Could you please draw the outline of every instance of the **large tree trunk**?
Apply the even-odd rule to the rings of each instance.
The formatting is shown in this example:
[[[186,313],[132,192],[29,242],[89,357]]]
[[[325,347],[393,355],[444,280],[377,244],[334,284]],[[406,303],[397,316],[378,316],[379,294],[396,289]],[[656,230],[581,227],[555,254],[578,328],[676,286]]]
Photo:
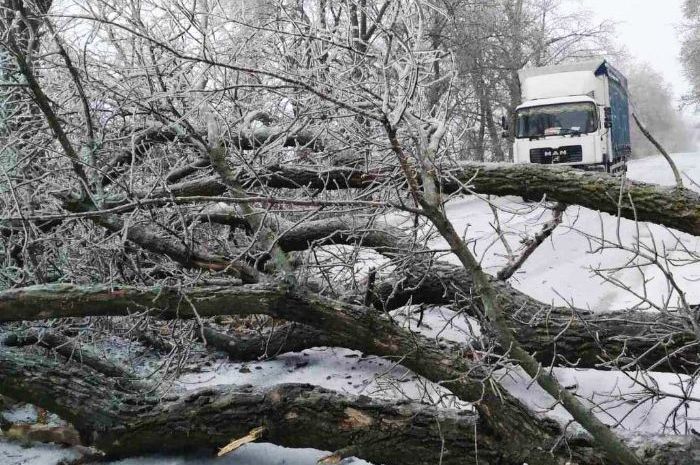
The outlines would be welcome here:
[[[517,338],[527,350],[535,354],[544,365],[576,363],[578,367],[602,367],[625,365],[636,359],[639,367],[652,367],[660,371],[693,371],[697,364],[697,350],[693,333],[685,328],[683,319],[679,316],[641,311],[627,311],[596,313],[583,310],[545,305],[515,290],[507,284],[495,282]],[[145,309],[159,309],[163,318],[194,318],[193,308],[183,299],[184,295],[193,303],[199,316],[266,314],[278,318],[318,327],[318,321],[309,321],[305,310],[314,306],[314,301],[288,295],[284,290],[272,285],[257,285],[222,287],[212,286],[187,289],[186,294],[177,289],[94,286],[50,285],[11,290],[0,293],[0,322],[88,316],[118,316]],[[390,310],[408,303],[451,304],[460,301],[466,311],[471,312],[473,303],[467,297],[472,295],[473,284],[469,276],[459,267],[446,264],[434,264],[428,268],[414,267],[414,272],[399,281],[393,278],[379,281],[374,290],[374,303],[378,308]],[[313,345],[326,345],[327,338],[320,336],[317,344],[306,333],[305,340]],[[336,339],[337,345],[354,344],[349,334],[349,341]],[[362,309],[367,314],[373,313],[368,309]]]
[[[561,465],[566,463],[609,464],[584,437],[569,438],[567,452],[559,449],[560,455],[551,455],[549,450],[524,441],[522,435],[516,433],[506,438],[489,429],[475,412],[444,409],[422,404],[343,395],[315,386],[300,384],[281,385],[270,388],[256,388],[252,386],[215,386],[188,392],[171,393],[163,397],[147,390],[126,389],[115,380],[78,363],[64,363],[12,349],[5,349],[0,352],[0,393],[32,403],[57,413],[76,427],[84,445],[94,446],[112,458],[154,453],[167,453],[219,448],[257,428],[265,428],[261,440],[289,447],[310,447],[337,451],[339,457],[354,456],[389,465],[484,464],[521,465],[525,459],[531,463]],[[681,438],[669,441],[641,442],[635,445],[647,465],[690,465],[700,463],[700,453],[697,442]],[[506,402],[499,406],[504,415],[520,415]]]
[[[472,162],[461,163],[456,167],[446,167],[441,178],[441,187],[445,193],[468,192],[502,196],[510,195],[523,197],[528,200],[540,201],[544,198],[570,205],[577,205],[629,219],[659,224],[693,235],[700,235],[700,194],[691,190],[671,188],[635,181],[625,180],[603,173],[590,172],[564,167],[524,164],[493,164]],[[265,183],[270,187],[295,189],[302,187],[329,189],[364,188],[396,179],[394,171],[384,171],[368,173],[350,168],[338,168],[321,172],[312,168],[276,166],[249,181],[254,184]],[[215,177],[208,177],[171,186],[168,190],[155,190],[149,193],[150,197],[197,195],[217,195],[223,192],[224,188]]]
[[[226,313],[237,314],[251,314],[262,313],[312,326],[333,337],[336,345],[362,351],[364,353],[399,359],[403,365],[432,381],[440,383],[462,400],[474,402],[480,414],[482,426],[490,435],[518,446],[504,453],[516,460],[535,460],[531,454],[550,447],[558,429],[535,418],[516,400],[504,393],[495,394],[481,382],[487,376],[464,355],[435,341],[399,328],[383,318],[381,313],[369,309],[331,301],[311,295],[291,294],[273,286],[254,285],[228,288],[221,287],[192,289],[188,294],[188,300],[202,317]],[[112,291],[98,287],[65,286],[46,286],[6,292],[0,298],[0,312],[5,315],[14,314],[20,319],[28,319],[30,311],[41,307],[41,312],[34,311],[34,317],[75,316],[89,314],[126,314],[137,302],[147,307],[161,306],[168,316],[193,317],[194,309],[188,305],[177,308],[182,297],[178,291],[167,289],[140,290],[133,288],[119,288]],[[521,446],[525,443],[536,445],[536,450],[524,451]],[[535,463],[557,463],[538,456]]]
[[[627,365],[659,371],[693,373],[700,363],[695,335],[685,318],[678,313],[631,310],[597,312],[571,307],[560,307],[542,303],[515,289],[507,283],[493,279],[492,284],[497,290],[516,337],[525,350],[534,354],[544,366],[574,364],[580,368],[619,368]],[[412,264],[399,279],[391,276],[377,282],[374,295],[374,306],[391,310],[411,302],[415,304],[455,305],[471,315],[476,315],[474,284],[470,275],[458,266],[439,262],[430,264]]]
[[[47,408],[68,420],[77,428],[85,445],[94,446],[112,457],[130,456],[152,452],[171,452],[220,447],[258,427],[265,427],[264,440],[288,447],[314,447],[358,456],[378,463],[393,464],[432,464],[440,461],[444,464],[486,463],[521,464],[523,459],[512,455],[518,448],[529,451],[526,456],[535,463],[562,464],[563,460],[549,455],[548,450],[532,448],[532,444],[509,441],[480,426],[478,415],[470,411],[436,410],[431,406],[402,402],[374,400],[364,397],[345,396],[311,385],[282,385],[272,388],[260,389],[249,386],[217,386],[181,394],[171,394],[159,400],[154,396],[144,396],[144,392],[123,390],[112,380],[77,364],[66,364],[5,349],[0,354],[0,392]],[[585,446],[573,451],[576,457],[592,464],[605,463]],[[508,405],[500,406],[507,413]]]
[[[503,196],[508,195],[520,196],[528,200],[540,201],[544,198],[557,201],[568,205],[577,205],[629,219],[659,224],[700,237],[700,194],[686,189],[669,188],[651,184],[627,180],[621,185],[622,179],[605,174],[584,171],[561,167],[548,167],[530,164],[518,165],[465,163],[451,172],[455,177],[468,184],[472,190],[479,193]],[[458,183],[446,181],[443,186],[448,192],[460,189]]]
[[[327,300],[316,296],[291,294],[275,287],[258,285],[241,288],[220,288],[195,291],[187,294],[190,305],[177,306],[183,296],[175,290],[162,289],[147,291],[130,288],[121,288],[110,291],[103,287],[83,288],[68,286],[55,286],[59,295],[37,289],[36,295],[26,291],[14,291],[14,298],[8,300],[6,292],[2,299],[2,314],[6,310],[27,319],[28,311],[40,307],[44,310],[33,314],[46,318],[51,315],[87,313],[108,314],[125,314],[134,307],[134,300],[148,307],[163,305],[169,315],[181,317],[193,316],[193,306],[201,317],[225,313],[248,314],[265,314],[315,327],[335,337],[337,345],[375,355],[398,359],[403,365],[431,381],[440,383],[464,401],[475,402],[484,428],[496,439],[504,442],[503,455],[516,460],[532,460],[536,463],[547,464],[558,462],[539,456],[553,445],[553,440],[559,433],[559,427],[534,417],[520,402],[503,392],[497,393],[488,388],[487,373],[459,354],[444,349],[434,341],[400,328],[385,319],[381,313],[369,309]],[[509,446],[518,443],[535,445],[530,449]],[[2,370],[0,377],[8,375]]]

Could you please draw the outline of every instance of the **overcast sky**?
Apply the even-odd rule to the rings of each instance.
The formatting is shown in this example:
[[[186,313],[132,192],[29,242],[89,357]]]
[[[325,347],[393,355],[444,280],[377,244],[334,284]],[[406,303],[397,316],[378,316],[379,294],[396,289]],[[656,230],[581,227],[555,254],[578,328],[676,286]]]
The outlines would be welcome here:
[[[648,62],[656,69],[663,74],[665,78],[672,86],[677,98],[687,91],[689,86],[683,75],[682,67],[679,60],[680,44],[678,33],[678,27],[682,20],[681,5],[683,0],[579,0],[583,6],[596,14],[599,19],[608,19],[616,22],[617,42],[625,47],[632,56]]]

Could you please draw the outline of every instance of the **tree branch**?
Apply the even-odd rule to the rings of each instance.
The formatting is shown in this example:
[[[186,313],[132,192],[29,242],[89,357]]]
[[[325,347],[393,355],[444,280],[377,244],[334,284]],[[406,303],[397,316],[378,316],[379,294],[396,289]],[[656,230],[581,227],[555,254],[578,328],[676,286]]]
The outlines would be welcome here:
[[[683,189],[683,181],[679,171],[672,158],[658,141],[648,130],[639,119],[637,115],[633,111],[632,116],[637,126],[643,134],[662,155],[668,163],[673,173],[675,180],[677,189]]]
[[[700,236],[700,194],[686,189],[670,188],[647,183],[621,179],[604,173],[589,172],[565,167],[487,163],[462,163],[456,167],[443,169],[440,184],[443,193],[470,192],[500,196],[520,196],[527,200],[540,201],[544,198],[570,205],[576,205],[629,219],[659,224],[693,235]],[[352,168],[338,168],[322,171],[313,168],[276,166],[269,168],[258,176],[242,183],[247,188],[255,187],[261,183],[274,188],[299,188],[304,187],[329,190],[366,187],[396,180],[396,173],[392,171],[380,171],[368,173]],[[216,195],[225,189],[213,176],[170,187],[175,196],[196,191],[198,195]],[[171,195],[165,191],[154,191],[150,196]]]
[[[544,225],[541,230],[531,238],[529,238],[524,242],[524,246],[519,255],[512,260],[502,269],[497,274],[497,279],[504,281],[508,280],[516,272],[520,269],[525,262],[544,241],[549,238],[559,224],[561,224],[563,214],[566,209],[566,205],[558,204],[553,207],[553,218]]]
[[[443,178],[443,191],[450,192],[465,191],[502,196],[513,195],[522,197],[527,200],[540,201],[544,198],[570,205],[577,205],[629,219],[659,224],[693,235],[700,236],[700,194],[686,189],[679,189],[617,178],[604,173],[589,172],[563,167],[555,167],[532,164],[507,164],[461,163],[458,167],[447,170],[448,178]],[[463,188],[468,184],[468,190]]]

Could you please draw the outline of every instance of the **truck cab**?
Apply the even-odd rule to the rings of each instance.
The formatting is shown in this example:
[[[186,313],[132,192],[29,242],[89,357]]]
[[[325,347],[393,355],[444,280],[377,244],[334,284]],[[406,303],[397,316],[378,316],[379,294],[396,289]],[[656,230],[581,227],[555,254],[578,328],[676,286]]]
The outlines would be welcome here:
[[[521,84],[523,103],[516,108],[512,127],[514,163],[526,163],[570,165],[586,169],[616,172],[623,170],[631,150],[629,131],[629,114],[626,79],[603,59],[593,61],[548,67],[523,69],[519,73]]]

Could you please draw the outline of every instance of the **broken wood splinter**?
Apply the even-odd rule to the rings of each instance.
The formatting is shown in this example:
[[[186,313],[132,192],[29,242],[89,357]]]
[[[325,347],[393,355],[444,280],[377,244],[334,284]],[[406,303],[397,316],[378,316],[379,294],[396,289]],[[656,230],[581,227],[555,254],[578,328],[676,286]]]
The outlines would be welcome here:
[[[261,438],[266,431],[266,427],[263,426],[252,429],[246,436],[234,440],[219,450],[216,457],[220,457],[234,451],[244,445],[255,441]]]

